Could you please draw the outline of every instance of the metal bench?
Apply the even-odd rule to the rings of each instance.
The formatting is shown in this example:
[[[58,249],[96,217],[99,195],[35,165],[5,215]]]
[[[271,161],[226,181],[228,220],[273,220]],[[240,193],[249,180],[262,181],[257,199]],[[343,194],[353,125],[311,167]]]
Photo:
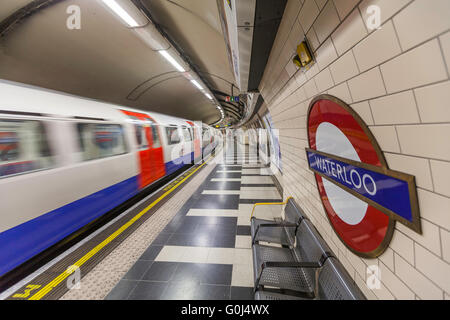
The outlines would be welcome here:
[[[290,246],[293,245],[295,235],[298,228],[305,216],[301,209],[297,206],[293,198],[289,197],[284,203],[256,203],[253,208],[251,219],[251,228],[252,244],[261,242],[276,243],[286,246]],[[284,220],[278,221],[263,219],[257,219],[253,215],[255,208],[260,205],[286,205],[284,212]]]
[[[328,299],[365,299],[363,294],[353,281],[339,261],[333,254],[331,250],[309,220],[304,218],[296,230],[294,246],[290,248],[269,246],[268,245],[254,244],[252,248],[253,257],[255,288],[255,299]]]
[[[320,262],[316,263],[294,263],[295,267],[290,269],[303,270],[307,274],[306,270],[317,271],[317,281],[313,293],[308,293],[298,294],[298,292],[292,292],[288,290],[276,290],[269,288],[262,290],[255,291],[255,300],[303,300],[307,299],[330,300],[365,300],[366,298],[345,270],[339,260],[334,257],[328,257],[322,266]],[[277,265],[277,269],[289,267],[287,265],[283,266]],[[265,268],[270,268],[270,262],[269,265]]]

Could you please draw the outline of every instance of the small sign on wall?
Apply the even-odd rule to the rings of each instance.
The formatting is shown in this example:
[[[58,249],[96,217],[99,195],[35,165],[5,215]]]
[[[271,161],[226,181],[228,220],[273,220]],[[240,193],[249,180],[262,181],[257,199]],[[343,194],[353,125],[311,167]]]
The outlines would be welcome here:
[[[239,96],[226,96],[225,98],[226,102],[239,102],[240,100]]]
[[[322,95],[315,98],[310,105],[307,119],[309,147],[305,149],[309,168],[314,172],[320,196],[327,216],[335,231],[343,243],[353,252],[363,257],[372,258],[379,256],[388,246],[394,231],[395,220],[421,234],[420,216],[414,176],[389,169],[383,154],[376,140],[362,119],[344,102],[330,95]]]

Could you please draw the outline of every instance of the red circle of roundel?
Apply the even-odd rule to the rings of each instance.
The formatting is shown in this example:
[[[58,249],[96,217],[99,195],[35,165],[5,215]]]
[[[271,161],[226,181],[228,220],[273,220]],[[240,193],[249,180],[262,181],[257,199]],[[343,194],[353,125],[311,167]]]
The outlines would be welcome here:
[[[347,247],[363,256],[373,256],[373,252],[381,253],[383,243],[386,243],[385,239],[390,236],[391,221],[388,216],[372,206],[368,205],[366,213],[363,219],[357,225],[350,225],[343,221],[337,214],[333,208],[328,198],[323,182],[323,178],[319,175],[315,174],[320,196],[329,220],[337,234]],[[355,118],[347,109],[333,101],[326,99],[319,99],[314,102],[309,111],[308,130],[309,144],[311,149],[316,150],[316,133],[320,124],[326,122],[330,123],[340,129],[350,142],[361,160],[361,162],[381,167],[384,160],[380,159],[376,148],[369,137]]]

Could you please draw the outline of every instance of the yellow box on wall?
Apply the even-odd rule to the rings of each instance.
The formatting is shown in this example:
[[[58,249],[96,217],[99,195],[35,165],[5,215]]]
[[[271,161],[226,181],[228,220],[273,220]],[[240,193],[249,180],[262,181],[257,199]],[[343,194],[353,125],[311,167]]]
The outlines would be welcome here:
[[[308,45],[306,41],[303,41],[302,43],[297,46],[297,54],[293,59],[293,63],[299,67],[300,68],[306,67],[310,65],[313,61],[313,57]]]
[[[312,62],[313,59],[312,54],[306,41],[304,41],[299,45],[297,47],[297,53],[301,63],[303,67],[307,66],[308,65]]]

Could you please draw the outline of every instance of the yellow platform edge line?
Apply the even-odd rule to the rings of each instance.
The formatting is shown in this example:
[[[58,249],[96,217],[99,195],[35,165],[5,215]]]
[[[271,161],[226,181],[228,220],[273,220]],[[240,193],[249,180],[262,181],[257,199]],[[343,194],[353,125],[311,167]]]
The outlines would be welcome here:
[[[210,159],[202,164],[183,179],[140,212],[98,245],[77,261],[73,265],[79,268],[103,248],[133,224],[152,208],[162,200],[176,189],[206,164],[208,163]],[[59,275],[44,287],[27,300],[40,300],[63,281],[72,273],[74,272],[76,268],[74,268],[69,271],[65,271]]]

